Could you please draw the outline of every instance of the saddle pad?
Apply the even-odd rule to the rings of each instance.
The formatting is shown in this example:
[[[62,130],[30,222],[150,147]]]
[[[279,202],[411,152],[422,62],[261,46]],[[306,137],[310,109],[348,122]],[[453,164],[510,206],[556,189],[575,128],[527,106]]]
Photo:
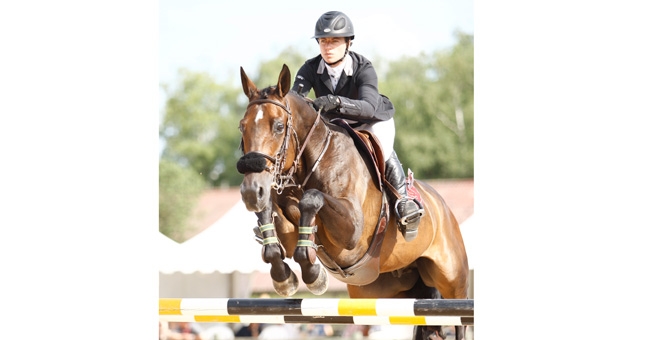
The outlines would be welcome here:
[[[414,188],[414,175],[411,169],[408,169],[407,188],[409,198],[410,197],[416,199],[423,207],[423,200],[419,192],[415,186]]]

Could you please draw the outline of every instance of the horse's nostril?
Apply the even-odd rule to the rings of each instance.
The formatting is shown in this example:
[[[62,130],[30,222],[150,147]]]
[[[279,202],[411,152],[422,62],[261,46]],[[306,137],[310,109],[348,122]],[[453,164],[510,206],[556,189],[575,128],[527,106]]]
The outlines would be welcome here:
[[[263,187],[260,187],[258,191],[258,197],[261,198],[262,198],[264,194],[264,190]]]

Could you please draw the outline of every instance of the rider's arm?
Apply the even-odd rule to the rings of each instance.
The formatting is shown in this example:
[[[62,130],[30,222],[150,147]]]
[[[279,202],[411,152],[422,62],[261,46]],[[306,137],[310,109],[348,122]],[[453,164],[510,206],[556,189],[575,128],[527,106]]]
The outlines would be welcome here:
[[[307,97],[309,93],[313,86],[312,80],[313,80],[315,76],[315,72],[310,65],[309,61],[304,63],[298,71],[295,77],[291,90],[296,93],[300,93],[303,97]],[[300,85],[302,85],[302,89],[300,89]]]
[[[339,112],[338,116],[349,119],[367,123],[392,119],[394,113],[394,109],[388,99],[384,98],[378,91],[378,79],[375,70],[369,61],[360,65],[354,76],[355,87],[352,91],[353,93],[357,92],[354,99],[339,95],[340,101]]]

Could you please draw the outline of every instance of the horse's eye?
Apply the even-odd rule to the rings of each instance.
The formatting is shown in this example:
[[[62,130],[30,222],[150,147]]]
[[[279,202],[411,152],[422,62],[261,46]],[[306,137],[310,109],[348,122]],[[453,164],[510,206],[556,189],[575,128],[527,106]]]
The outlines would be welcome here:
[[[276,122],[274,125],[274,131],[277,133],[282,133],[284,130],[284,124],[281,122]]]
[[[242,135],[244,132],[244,128],[243,124],[239,124],[238,128]]]

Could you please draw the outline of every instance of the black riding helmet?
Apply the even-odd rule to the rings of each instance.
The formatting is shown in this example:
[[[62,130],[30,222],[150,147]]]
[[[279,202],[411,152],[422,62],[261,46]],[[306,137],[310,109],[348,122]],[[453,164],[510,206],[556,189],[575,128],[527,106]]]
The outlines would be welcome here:
[[[338,11],[330,11],[323,14],[317,21],[315,28],[315,34],[313,38],[317,39],[325,37],[347,37],[352,41],[354,38],[354,28],[352,22],[346,14]]]

